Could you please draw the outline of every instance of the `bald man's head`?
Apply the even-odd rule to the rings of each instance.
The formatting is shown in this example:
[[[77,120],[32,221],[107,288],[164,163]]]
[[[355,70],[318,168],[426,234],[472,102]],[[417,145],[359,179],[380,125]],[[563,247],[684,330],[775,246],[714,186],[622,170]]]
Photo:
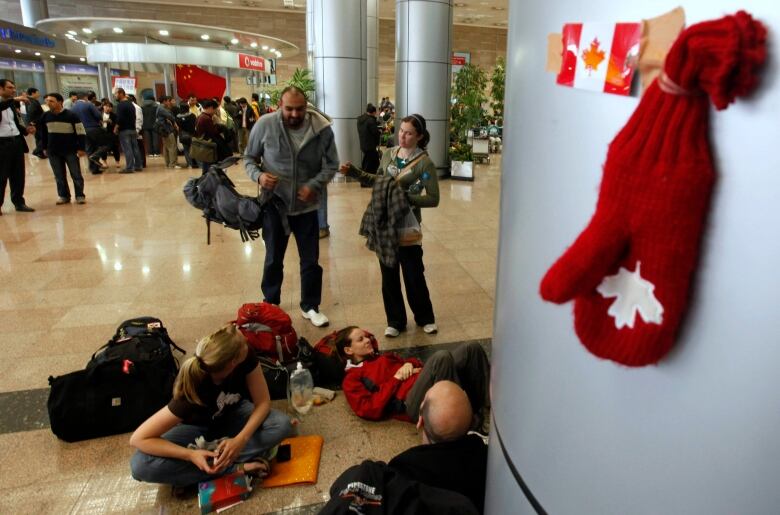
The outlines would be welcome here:
[[[439,381],[428,390],[423,401],[417,426],[423,429],[423,438],[426,443],[434,443],[455,440],[465,435],[469,430],[472,424],[473,415],[472,410],[467,394],[455,383],[451,381]]]

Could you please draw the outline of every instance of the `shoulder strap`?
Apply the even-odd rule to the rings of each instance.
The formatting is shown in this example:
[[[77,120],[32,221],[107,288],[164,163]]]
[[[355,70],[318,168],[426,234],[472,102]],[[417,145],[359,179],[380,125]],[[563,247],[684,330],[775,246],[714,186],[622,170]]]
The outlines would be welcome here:
[[[395,178],[396,181],[399,181],[401,177],[408,173],[410,173],[415,165],[425,157],[429,155],[424,150],[421,154],[416,157],[403,168],[398,174]]]

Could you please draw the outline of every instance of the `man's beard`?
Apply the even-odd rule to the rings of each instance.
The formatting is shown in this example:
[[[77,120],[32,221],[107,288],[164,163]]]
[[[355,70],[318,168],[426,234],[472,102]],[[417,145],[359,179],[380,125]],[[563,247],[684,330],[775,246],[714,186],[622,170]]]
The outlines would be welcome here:
[[[303,125],[304,117],[296,118],[294,118],[290,117],[285,119],[288,128],[297,129],[301,127]]]

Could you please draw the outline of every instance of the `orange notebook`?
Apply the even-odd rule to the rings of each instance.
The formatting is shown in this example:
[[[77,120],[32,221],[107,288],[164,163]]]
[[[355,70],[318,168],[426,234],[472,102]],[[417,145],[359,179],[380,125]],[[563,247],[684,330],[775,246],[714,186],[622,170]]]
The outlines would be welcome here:
[[[313,484],[317,482],[318,472],[323,442],[323,437],[316,435],[288,438],[281,442],[282,445],[287,444],[291,445],[291,460],[281,463],[273,462],[271,475],[263,479],[262,486],[266,488],[299,484]]]

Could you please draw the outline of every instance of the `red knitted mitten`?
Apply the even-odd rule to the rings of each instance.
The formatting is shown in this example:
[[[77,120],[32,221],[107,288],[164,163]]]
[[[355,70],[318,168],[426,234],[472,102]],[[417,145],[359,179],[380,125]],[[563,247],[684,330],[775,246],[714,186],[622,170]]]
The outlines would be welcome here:
[[[687,304],[690,280],[697,263],[699,243],[715,178],[708,138],[709,99],[719,110],[753,89],[758,80],[757,72],[765,59],[765,27],[742,10],[735,15],[691,26],[680,35],[666,58],[663,74],[648,89],[631,118],[610,144],[596,210],[588,226],[544,276],[539,290],[543,299],[561,304],[574,298],[575,331],[586,348],[597,356],[629,366],[642,366],[658,362],[672,346]]]

